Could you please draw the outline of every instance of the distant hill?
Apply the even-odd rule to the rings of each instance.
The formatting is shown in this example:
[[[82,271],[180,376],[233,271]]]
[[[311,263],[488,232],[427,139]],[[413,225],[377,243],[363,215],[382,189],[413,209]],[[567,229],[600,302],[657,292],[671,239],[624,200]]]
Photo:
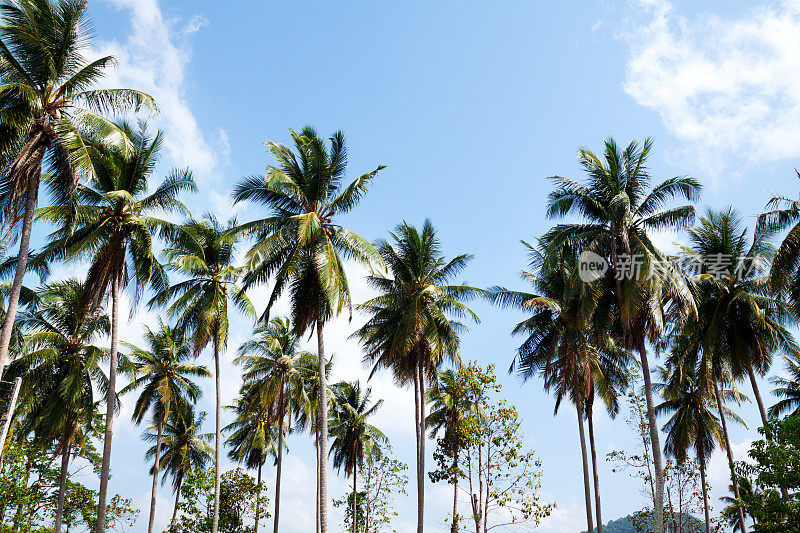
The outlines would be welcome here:
[[[612,520],[603,526],[603,533],[639,533],[630,521],[631,515],[620,518],[616,520]],[[693,531],[703,531],[704,529],[703,523],[692,515],[684,514],[683,523],[684,533],[689,533]],[[580,533],[587,533],[585,530]]]

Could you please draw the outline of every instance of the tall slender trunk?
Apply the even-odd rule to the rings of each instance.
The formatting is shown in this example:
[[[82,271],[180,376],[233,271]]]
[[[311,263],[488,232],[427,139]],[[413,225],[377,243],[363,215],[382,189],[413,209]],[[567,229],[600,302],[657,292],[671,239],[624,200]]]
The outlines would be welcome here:
[[[283,450],[285,409],[284,400],[284,381],[282,377],[280,385],[278,410],[279,408],[279,437],[277,457],[276,474],[275,499],[274,522],[273,520],[274,529],[274,533],[278,533],[279,528],[280,495],[281,483],[282,461]]]
[[[154,463],[154,469],[152,482],[151,497],[150,510],[148,526],[148,533],[152,533],[154,525],[157,493],[157,484],[160,465],[160,459],[163,430],[165,414],[164,414],[157,420],[157,432],[156,451]]]
[[[599,476],[593,426],[593,401],[590,401],[587,410],[587,416],[589,439],[591,455],[593,475],[596,520],[597,526],[597,533],[602,533],[603,525],[601,511],[601,502],[599,484]]]
[[[102,463],[100,477],[99,495],[95,533],[102,533],[105,529],[105,517],[113,433],[113,423],[116,399],[116,383],[118,348],[119,318],[119,303],[121,284],[121,265],[117,265],[112,284],[112,299],[111,342],[106,413]]]
[[[715,382],[714,392],[723,431],[724,441],[725,448],[729,466],[734,495],[737,501],[737,511],[740,528],[741,533],[747,533],[744,516],[742,509],[738,502],[740,499],[740,495],[737,478],[734,467],[734,458],[732,452],[723,405],[718,383]]]
[[[218,533],[219,519],[220,485],[221,481],[221,388],[220,365],[220,341],[219,326],[215,324],[213,335],[213,344],[215,371],[215,452],[214,470],[215,474],[214,489],[214,499],[212,529],[212,533]]]
[[[328,435],[327,388],[325,371],[326,369],[326,363],[324,351],[323,323],[318,319],[317,324],[318,358],[319,384],[319,405],[320,453],[318,467],[319,472],[320,494],[320,533],[328,533],[327,498],[327,461]]]
[[[587,533],[593,533],[594,529],[593,520],[593,516],[591,504],[591,495],[589,471],[583,420],[583,409],[581,405],[576,406],[582,460],[584,483],[585,501],[587,524]]]
[[[454,453],[452,468],[453,470],[453,484],[454,488],[453,493],[453,511],[452,515],[453,517],[451,527],[451,533],[458,533],[458,477],[457,473],[458,463],[458,450],[456,449]]]
[[[257,472],[257,492],[256,507],[255,512],[256,512],[254,528],[254,533],[258,533],[260,514],[260,500],[262,487],[261,486],[262,474],[263,460],[262,456],[259,461],[259,464]]]
[[[172,526],[175,522],[177,517],[178,507],[181,492],[183,477],[183,472],[178,473],[178,478],[176,486],[176,494],[173,513],[170,524]]]
[[[653,457],[655,484],[654,515],[654,533],[662,533],[664,529],[663,506],[664,476],[663,465],[659,434],[655,410],[649,363],[646,350],[640,350],[640,358],[644,382],[648,421]]]
[[[698,439],[698,458],[701,480],[701,489],[703,494],[703,498],[705,521],[705,532],[710,533],[710,521],[708,501],[707,492],[705,468],[706,470],[704,450],[702,441]]]
[[[29,170],[27,190],[16,267],[5,318],[0,336],[0,377],[1,379],[8,360],[10,343],[24,277],[27,269],[31,230],[33,222],[34,210],[37,204],[42,162],[46,148],[46,142],[43,132],[37,134],[36,140],[32,137],[30,141],[37,144],[31,150],[32,165]]]
[[[668,505],[669,509],[669,517],[667,523],[671,524],[673,533],[676,529],[676,520],[675,513],[671,496],[671,492],[667,486],[665,491],[667,498]]]
[[[353,489],[352,510],[353,516],[352,529],[352,533],[356,533],[357,529],[357,467],[353,467]]]
[[[315,528],[316,533],[320,533],[320,498],[319,471],[320,455],[318,414],[314,417],[316,418],[315,429],[315,437],[316,459],[317,468],[315,469],[316,473],[315,479],[316,485],[316,530]]]
[[[423,533],[424,525],[424,442],[425,437],[424,430],[424,385],[422,369],[420,362],[418,360],[414,373],[415,399],[415,415],[417,447],[416,452],[417,494],[417,533]]]
[[[54,528],[54,533],[60,533],[62,524],[65,501],[66,485],[68,474],[69,457],[70,451],[70,446],[68,442],[62,442],[62,448],[61,467],[59,483],[57,505]]]

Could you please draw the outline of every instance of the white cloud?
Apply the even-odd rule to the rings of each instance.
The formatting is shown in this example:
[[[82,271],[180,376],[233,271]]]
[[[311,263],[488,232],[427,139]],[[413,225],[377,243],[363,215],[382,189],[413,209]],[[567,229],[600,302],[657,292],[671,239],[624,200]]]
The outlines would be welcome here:
[[[719,175],[723,161],[733,161],[751,164],[756,161],[776,160],[800,155],[800,57],[796,52],[800,47],[800,1],[786,0],[776,7],[766,6],[754,8],[740,18],[723,18],[709,13],[688,18],[680,15],[668,0],[639,0],[641,15],[647,18],[633,21],[634,27],[617,36],[630,46],[624,90],[640,104],[658,112],[668,130],[687,145],[704,171]]]

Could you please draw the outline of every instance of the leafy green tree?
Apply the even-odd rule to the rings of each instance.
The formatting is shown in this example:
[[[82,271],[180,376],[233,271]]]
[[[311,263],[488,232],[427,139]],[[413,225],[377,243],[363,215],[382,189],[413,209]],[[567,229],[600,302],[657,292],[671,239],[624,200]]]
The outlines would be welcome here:
[[[281,475],[284,441],[284,433],[291,420],[287,418],[287,414],[296,414],[303,410],[308,403],[305,384],[309,357],[317,360],[313,355],[300,349],[300,338],[294,332],[288,319],[275,317],[265,326],[259,327],[254,331],[253,338],[243,344],[239,349],[239,357],[234,361],[243,366],[244,396],[246,402],[253,403],[254,411],[263,411],[266,415],[264,423],[277,426],[276,465],[275,508],[273,517],[274,533],[278,533],[279,521]],[[249,467],[258,464],[260,481],[260,469],[264,454]],[[267,441],[263,441],[261,451],[266,450]]]
[[[176,273],[185,279],[161,290],[149,302],[150,306],[170,304],[168,308],[169,315],[177,318],[176,329],[190,339],[197,355],[211,344],[215,367],[215,495],[216,506],[213,533],[217,533],[221,468],[221,386],[220,365],[221,351],[226,348],[229,334],[229,302],[249,317],[255,314],[252,304],[237,283],[243,269],[235,264],[237,236],[231,231],[235,225],[234,219],[224,225],[212,216],[208,215],[200,220],[190,220],[170,233],[168,246],[163,252],[167,269]]]
[[[461,254],[448,261],[443,256],[439,239],[431,222],[426,220],[421,231],[405,222],[397,227],[391,235],[391,241],[382,240],[377,243],[378,251],[388,269],[389,277],[377,274],[371,275],[366,279],[379,295],[357,307],[368,314],[369,320],[353,335],[359,338],[365,353],[364,360],[373,365],[373,372],[382,368],[389,369],[398,383],[405,385],[413,382],[415,397],[415,421],[417,450],[417,532],[423,532],[425,465],[425,395],[427,382],[437,383],[438,371],[444,362],[460,363],[459,343],[461,334],[467,328],[459,319],[467,317],[478,323],[478,316],[463,302],[485,293],[480,289],[464,284],[448,284],[463,271],[473,256]]]
[[[14,277],[7,308],[8,315],[0,334],[0,377],[8,360],[8,350],[24,276],[27,268],[30,237],[38,196],[43,164],[47,165],[51,177],[49,188],[57,204],[73,200],[79,173],[94,171],[89,148],[84,142],[80,132],[89,131],[108,142],[127,150],[125,135],[119,126],[104,118],[100,114],[156,107],[151,97],[139,91],[120,89],[97,89],[93,87],[115,60],[109,55],[89,62],[84,54],[89,50],[90,38],[85,1],[43,0],[3,0],[0,4],[0,145],[0,163],[5,171],[0,179],[0,222],[5,242],[16,236],[20,219],[22,224]]]
[[[244,278],[245,287],[266,283],[273,277],[273,287],[263,318],[265,322],[277,298],[288,288],[290,293],[291,319],[298,336],[315,327],[317,332],[319,392],[323,396],[327,394],[323,325],[343,310],[352,307],[351,296],[343,259],[352,259],[366,266],[382,263],[380,257],[370,243],[354,232],[336,223],[336,218],[354,209],[383,165],[344,186],[342,182],[347,168],[347,153],[343,132],[336,132],[329,139],[330,147],[311,127],[306,127],[299,133],[291,131],[295,152],[280,143],[269,141],[267,146],[276,163],[267,167],[266,175],[246,178],[236,185],[233,194],[234,202],[251,201],[264,206],[270,212],[266,217],[241,225],[239,231],[256,237],[256,242],[248,253],[248,271]],[[319,455],[320,503],[319,513],[321,532],[328,533],[327,508],[327,472],[325,454]],[[318,403],[319,442],[322,450],[328,449],[328,401],[322,396]]]
[[[377,428],[369,423],[368,419],[376,413],[383,403],[383,399],[372,403],[371,399],[372,391],[371,386],[363,390],[359,381],[337,383],[333,388],[333,406],[330,422],[332,441],[330,452],[333,456],[333,466],[340,471],[344,467],[345,475],[353,475],[352,510],[352,532],[356,533],[359,513],[356,506],[358,502],[357,475],[365,460],[370,461],[379,451],[381,445],[387,441],[385,435]]]
[[[96,428],[96,409],[95,390],[104,391],[108,384],[107,377],[100,367],[107,357],[107,352],[94,344],[98,338],[107,335],[110,329],[109,316],[100,312],[88,314],[80,312],[85,287],[75,278],[42,286],[37,290],[39,302],[35,309],[23,314],[20,321],[21,328],[27,332],[21,356],[11,363],[7,370],[11,376],[20,375],[24,377],[23,403],[27,412],[22,431],[33,431],[36,439],[44,447],[52,441],[58,442],[57,448],[61,461],[55,517],[54,533],[61,531],[67,486],[70,455],[88,447],[87,441]]]
[[[458,481],[459,477],[458,464],[459,449],[463,440],[463,428],[468,414],[476,412],[478,406],[470,400],[468,393],[461,380],[459,374],[450,368],[439,373],[438,386],[427,391],[426,401],[431,407],[426,419],[426,426],[430,429],[431,437],[442,433],[440,448],[444,449],[447,456],[452,456],[452,469],[450,481],[453,486],[453,508],[451,528],[451,533],[458,533]]]
[[[191,378],[212,376],[207,368],[187,362],[193,355],[188,345],[182,336],[172,328],[160,322],[156,331],[146,328],[145,338],[149,348],[143,349],[127,343],[123,343],[130,351],[125,369],[132,379],[130,383],[120,391],[120,395],[140,390],[131,416],[138,426],[147,415],[151,414],[156,430],[156,436],[148,532],[152,533],[154,524],[158,477],[162,455],[161,449],[164,427],[169,419],[190,405],[194,405],[202,395],[202,390]]]
[[[213,451],[208,443],[213,438],[213,434],[200,433],[206,414],[205,412],[196,413],[191,405],[186,405],[182,410],[174,412],[173,417],[165,424],[162,439],[162,451],[160,457],[160,463],[163,467],[162,484],[167,480],[168,476],[172,478],[172,484],[176,499],[170,525],[176,521],[182,485],[187,475],[203,468],[213,457]],[[147,450],[146,459],[154,459],[156,455],[156,446],[154,445]],[[157,435],[149,431],[144,437],[150,442],[157,441]]]
[[[605,331],[617,330],[624,340],[623,347],[639,353],[644,383],[654,471],[656,532],[663,530],[663,466],[646,344],[657,342],[665,324],[671,319],[694,311],[694,304],[688,288],[679,274],[651,241],[650,232],[663,230],[680,229],[694,221],[694,208],[690,205],[666,207],[672,199],[681,197],[691,202],[698,200],[701,187],[698,181],[689,177],[676,177],[668,179],[651,188],[651,177],[646,163],[653,145],[649,138],[641,146],[634,141],[623,149],[610,137],[606,142],[602,158],[584,147],[579,150],[579,161],[587,175],[587,180],[582,182],[559,176],[550,177],[555,186],[548,199],[547,214],[551,217],[579,216],[576,222],[558,224],[547,233],[543,239],[551,250],[559,252],[564,243],[580,252],[596,253],[608,266],[607,270],[591,283],[596,299],[607,301],[614,305],[599,318],[606,317]]]
[[[180,192],[197,190],[190,172],[174,170],[161,184],[148,194],[148,183],[154,172],[163,141],[161,132],[151,138],[142,122],[136,131],[126,122],[118,125],[130,141],[130,147],[124,150],[105,144],[103,139],[96,136],[85,139],[94,171],[90,183],[77,185],[78,205],[68,202],[38,209],[36,219],[61,225],[50,237],[50,241],[38,259],[46,263],[53,260],[66,259],[74,261],[88,260],[89,266],[84,285],[83,305],[86,312],[95,309],[110,296],[112,301],[111,320],[111,342],[103,458],[100,479],[98,524],[95,533],[103,533],[112,440],[118,358],[119,304],[122,288],[130,287],[135,297],[149,284],[159,291],[166,283],[166,278],[155,257],[153,243],[155,233],[169,231],[173,225],[155,215],[170,212],[186,212],[186,208],[178,199]]]

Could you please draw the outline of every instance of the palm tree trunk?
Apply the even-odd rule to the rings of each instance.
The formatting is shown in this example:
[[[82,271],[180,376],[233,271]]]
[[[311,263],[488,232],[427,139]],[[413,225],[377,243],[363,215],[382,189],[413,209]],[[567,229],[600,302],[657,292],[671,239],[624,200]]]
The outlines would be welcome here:
[[[653,457],[655,484],[654,515],[654,533],[662,533],[664,529],[663,508],[664,474],[658,427],[656,417],[649,364],[646,350],[640,350],[640,359],[645,387],[645,392],[648,421]]]
[[[353,514],[352,533],[356,533],[357,529],[357,467],[354,466],[353,471],[353,497],[352,510]]]
[[[171,526],[175,523],[177,516],[179,500],[180,500],[180,494],[182,486],[183,476],[183,472],[178,474],[178,478],[176,486],[176,494],[174,508],[172,518],[170,524]]]
[[[54,533],[60,533],[62,524],[65,500],[66,486],[68,472],[70,445],[66,442],[62,442],[62,448],[61,467],[59,483],[57,505],[54,528]]]
[[[715,382],[714,392],[723,431],[724,441],[730,472],[734,495],[738,502],[740,498],[738,482],[734,467],[734,460],[732,452],[722,400],[718,384]],[[744,516],[741,506],[737,502],[737,511],[741,533],[747,533]]]
[[[710,533],[710,521],[706,482],[705,470],[706,466],[704,457],[702,441],[698,441],[698,458],[701,480],[701,488],[703,495],[703,499],[705,519],[705,532]]]
[[[111,342],[106,413],[102,463],[100,477],[99,495],[95,533],[103,533],[105,529],[105,517],[111,454],[111,449],[113,434],[113,422],[116,399],[116,384],[119,324],[119,304],[121,284],[121,265],[118,265],[112,283],[112,299]]]
[[[213,348],[214,352],[215,376],[215,449],[215,457],[214,470],[215,474],[214,491],[214,503],[212,527],[212,533],[217,533],[219,524],[219,509],[220,493],[221,471],[221,388],[220,365],[220,338],[218,324],[214,328]]]
[[[768,420],[764,405],[757,383],[755,375],[751,366],[748,366],[748,374],[751,385],[758,407],[763,426],[766,427]],[[783,500],[788,500],[789,498],[788,490],[784,487],[780,487],[781,495]],[[766,440],[771,440],[771,436],[769,434],[765,434]],[[760,344],[758,344],[759,349],[760,351]]]
[[[417,495],[417,533],[423,533],[424,525],[424,431],[424,421],[422,404],[424,400],[423,385],[421,381],[421,366],[418,362],[414,371],[415,401],[415,417],[417,446],[416,453]]]
[[[587,533],[593,533],[594,529],[591,502],[591,494],[588,462],[584,429],[582,407],[579,405],[576,406],[579,431],[579,435],[582,459],[584,483],[585,501],[587,524]]]
[[[148,533],[153,533],[157,493],[157,484],[160,465],[160,458],[163,429],[165,415],[159,417],[157,424],[157,430],[156,451],[154,463],[154,469],[152,482],[150,510],[148,526]]]
[[[320,490],[320,533],[328,533],[327,500],[327,457],[326,453],[328,448],[328,427],[326,369],[326,362],[324,352],[324,346],[323,325],[322,321],[318,320],[317,327],[319,386],[319,407],[320,450],[318,467]]]
[[[455,449],[452,467],[453,471],[453,483],[454,487],[453,496],[453,517],[451,527],[451,533],[458,533],[458,477],[457,473],[458,463],[458,450]]]
[[[319,431],[318,414],[316,415],[317,420],[315,426],[315,437],[316,459],[316,464],[317,464],[315,481],[316,485],[316,533],[320,533],[320,495],[319,472],[320,455],[319,438]]]
[[[285,408],[284,403],[284,384],[282,378],[280,383],[279,400],[279,417],[278,421],[279,427],[279,438],[277,455],[276,474],[275,499],[275,504],[274,519],[273,523],[274,527],[274,533],[278,533],[279,531],[280,492],[281,484],[282,460],[283,449]]]
[[[262,474],[263,460],[263,456],[259,462],[257,473],[257,487],[256,512],[254,528],[254,533],[258,533],[259,522],[260,516],[260,506],[261,486]]]
[[[25,203],[16,267],[5,318],[0,336],[0,377],[1,379],[8,360],[9,347],[24,278],[27,268],[30,241],[34,212],[38,198],[38,193],[42,162],[46,148],[45,142],[39,142],[38,146],[31,152],[32,164],[29,171],[28,188]]]
[[[593,475],[595,502],[595,508],[597,524],[597,533],[602,533],[603,526],[601,512],[601,502],[599,484],[599,479],[597,459],[594,435],[593,426],[593,413],[592,402],[590,402],[587,411],[587,416],[589,439],[591,455]]]

